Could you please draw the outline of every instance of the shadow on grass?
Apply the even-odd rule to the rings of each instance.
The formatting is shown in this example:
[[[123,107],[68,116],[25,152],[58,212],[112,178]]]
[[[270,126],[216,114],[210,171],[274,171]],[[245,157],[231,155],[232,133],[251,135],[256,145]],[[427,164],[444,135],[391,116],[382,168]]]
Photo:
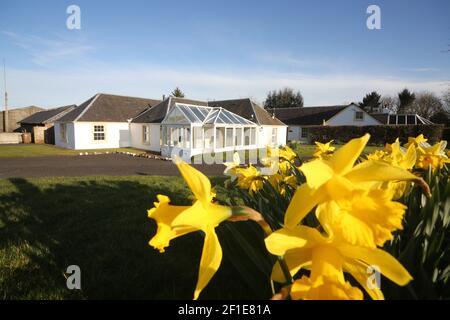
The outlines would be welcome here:
[[[133,179],[113,178],[96,179],[92,178],[60,180],[35,184],[25,179],[9,179],[12,187],[0,193],[0,297],[9,299],[191,299],[195,286],[203,240],[203,235],[199,232],[174,240],[163,255],[147,245],[156,229],[155,222],[147,218],[146,211],[159,193],[168,195],[174,204],[189,204],[190,193],[179,178],[138,177]],[[203,299],[251,298],[267,299],[270,295],[269,277],[271,266],[267,253],[264,249],[263,236],[258,227],[251,223],[227,223],[217,229],[224,253],[221,268],[201,295]],[[78,265],[81,269],[81,290],[67,290],[64,272],[69,265]]]

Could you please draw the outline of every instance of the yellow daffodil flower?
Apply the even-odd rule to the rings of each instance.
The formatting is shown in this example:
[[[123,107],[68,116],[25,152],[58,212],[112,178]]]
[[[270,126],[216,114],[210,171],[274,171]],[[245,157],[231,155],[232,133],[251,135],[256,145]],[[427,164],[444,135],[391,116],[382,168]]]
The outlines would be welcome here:
[[[371,153],[367,155],[367,160],[369,160],[382,161],[387,155],[386,151],[382,150],[376,150]]]
[[[413,180],[418,179],[415,175],[401,168],[393,166],[381,161],[367,161],[354,165],[363,150],[371,135],[367,134],[360,138],[352,140],[338,150],[328,160],[318,159],[305,163],[299,168],[306,177],[306,182],[297,188],[285,215],[285,226],[290,227],[295,227],[314,207],[320,203],[336,200],[352,196],[354,191],[360,189],[364,190],[376,183],[390,181]]]
[[[413,146],[417,148],[418,149],[420,149],[424,147],[429,147],[429,144],[427,143],[428,139],[423,136],[423,134],[420,134],[416,137],[409,137],[408,139],[408,143],[404,144],[407,149],[409,146]]]
[[[316,145],[314,154],[312,155],[316,158],[322,159],[326,159],[334,152],[335,148],[336,147],[331,146],[331,143],[335,140],[332,140],[326,143],[315,142]]]
[[[165,248],[169,246],[170,241],[175,238],[191,232],[196,231],[196,229],[191,227],[186,227],[174,228],[171,226],[173,221],[180,213],[189,208],[189,206],[178,206],[170,205],[170,198],[164,195],[157,195],[158,202],[154,202],[154,208],[148,210],[148,217],[154,219],[157,223],[157,231],[154,237],[150,240],[149,244],[162,253],[165,252]]]
[[[422,148],[418,149],[419,155],[417,163],[417,168],[427,169],[430,165],[434,171],[440,169],[447,163],[450,163],[450,160],[445,153],[447,142],[445,141],[441,141],[431,146],[426,148]]]
[[[240,188],[249,190],[250,193],[257,191],[263,187],[263,180],[264,178],[258,170],[258,169],[251,165],[246,168],[236,168],[235,170],[237,177],[237,184]]]
[[[394,239],[391,232],[402,229],[402,220],[407,207],[399,202],[391,201],[395,192],[391,189],[372,189],[365,191],[359,190],[355,191],[351,197],[340,199],[319,204],[316,210],[316,214],[321,224],[328,233],[333,233],[336,237],[340,237],[350,244],[375,248],[377,246],[383,246],[386,241]]]
[[[293,229],[283,228],[274,232],[265,239],[265,243],[269,252],[275,255],[283,257],[293,277],[301,268],[307,267],[311,272],[309,277],[305,276],[293,283],[291,290],[291,296],[295,299],[362,299],[363,296],[359,289],[352,287],[344,278],[344,272],[351,274],[356,281],[364,288],[372,299],[383,299],[383,295],[380,289],[375,287],[369,288],[367,282],[368,275],[367,271],[369,266],[376,266],[383,275],[399,285],[406,285],[412,278],[406,269],[391,255],[380,249],[363,247],[351,245],[339,238],[332,235],[325,237],[316,229],[304,226],[297,226]],[[276,281],[284,282],[280,266],[276,264],[273,271],[272,278]]]
[[[226,167],[224,174],[230,176],[232,181],[236,179],[236,167],[237,169],[240,165],[240,158],[238,153],[236,151],[233,155],[233,161],[231,162],[225,162],[224,164]]]
[[[417,156],[415,144],[411,143],[407,149],[401,147],[398,137],[395,142],[391,144],[386,144],[385,150],[378,150],[373,153],[372,156],[368,156],[368,159],[377,160],[383,161],[391,165],[402,168],[406,170],[412,170],[416,163]],[[394,190],[394,199],[398,199],[403,195],[410,183],[405,181],[391,181],[387,183],[388,188]]]
[[[267,176],[267,179],[269,182],[278,193],[282,196],[284,196],[286,192],[286,186],[288,185],[294,188],[297,186],[297,181],[296,177],[292,175],[288,176],[284,176],[281,174],[275,174]]]
[[[195,201],[192,206],[185,207],[168,206],[168,197],[158,196],[159,202],[155,206],[155,210],[151,209],[148,215],[157,220],[158,225],[158,229],[157,233],[150,243],[160,250],[173,238],[189,232],[200,230],[204,232],[205,237],[199,270],[198,279],[194,294],[194,299],[198,298],[201,292],[209,282],[221,264],[222,256],[222,250],[215,229],[220,223],[228,219],[232,214],[231,208],[213,203],[214,194],[211,189],[211,185],[209,179],[199,171],[185,163],[180,158],[176,158],[175,162],[181,174],[191,190],[195,197]]]

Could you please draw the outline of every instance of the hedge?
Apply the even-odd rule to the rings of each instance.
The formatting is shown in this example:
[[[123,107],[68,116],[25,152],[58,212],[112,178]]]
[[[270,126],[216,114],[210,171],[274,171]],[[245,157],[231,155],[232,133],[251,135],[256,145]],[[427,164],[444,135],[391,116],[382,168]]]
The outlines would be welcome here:
[[[332,140],[344,143],[354,138],[359,137],[367,133],[371,134],[370,144],[375,145],[382,145],[394,142],[398,136],[403,144],[410,137],[415,137],[420,134],[423,134],[432,143],[439,141],[443,138],[444,129],[444,125],[436,124],[431,125],[387,125],[365,126],[314,126],[308,127],[309,138],[313,141],[326,142]],[[448,135],[448,128],[446,132]]]

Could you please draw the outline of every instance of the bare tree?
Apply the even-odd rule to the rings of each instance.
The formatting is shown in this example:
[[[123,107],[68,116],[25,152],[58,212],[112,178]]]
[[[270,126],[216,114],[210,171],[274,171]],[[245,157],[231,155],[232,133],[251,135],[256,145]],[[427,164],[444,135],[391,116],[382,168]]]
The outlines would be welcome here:
[[[386,95],[381,97],[380,102],[381,108],[389,110],[390,113],[397,113],[398,108],[400,103],[398,97]]]
[[[411,113],[415,113],[425,118],[429,119],[434,115],[439,112],[441,112],[444,108],[442,102],[437,95],[431,92],[421,92],[416,95],[416,99],[414,101],[407,110]]]
[[[443,92],[442,96],[442,100],[444,104],[447,111],[450,111],[450,84],[444,92]]]

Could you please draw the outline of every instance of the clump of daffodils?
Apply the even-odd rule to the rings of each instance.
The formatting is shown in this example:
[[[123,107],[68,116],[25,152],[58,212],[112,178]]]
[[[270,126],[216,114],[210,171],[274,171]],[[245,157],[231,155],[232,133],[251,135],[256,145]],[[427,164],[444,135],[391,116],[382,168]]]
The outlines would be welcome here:
[[[313,160],[302,163],[295,152],[288,147],[267,149],[267,157],[262,160],[262,167],[242,165],[237,155],[226,166],[225,173],[231,176],[230,189],[240,191],[246,205],[253,208],[224,206],[216,202],[208,178],[177,158],[176,164],[196,199],[191,206],[173,206],[167,196],[158,195],[154,208],[149,210],[149,217],[157,221],[157,231],[149,245],[163,253],[172,239],[197,231],[203,232],[205,236],[197,284],[193,294],[196,300],[221,265],[222,251],[215,230],[223,221],[240,221],[245,216],[258,222],[266,233],[265,244],[268,251],[279,258],[272,269],[272,281],[280,283],[283,292],[288,292],[291,299],[363,299],[366,294],[373,299],[384,299],[380,286],[370,284],[368,280],[368,270],[376,270],[401,287],[413,280],[408,271],[392,256],[382,249],[386,242],[391,241],[395,232],[402,229],[402,223],[407,206],[397,201],[410,185],[416,183],[424,186],[424,182],[414,170],[428,169],[439,170],[449,162],[444,141],[430,146],[422,135],[410,139],[403,147],[398,140],[368,155],[362,155],[370,137],[368,133],[336,149],[331,145],[332,141],[324,144],[317,142]],[[270,206],[262,208],[255,205],[268,198]]]

